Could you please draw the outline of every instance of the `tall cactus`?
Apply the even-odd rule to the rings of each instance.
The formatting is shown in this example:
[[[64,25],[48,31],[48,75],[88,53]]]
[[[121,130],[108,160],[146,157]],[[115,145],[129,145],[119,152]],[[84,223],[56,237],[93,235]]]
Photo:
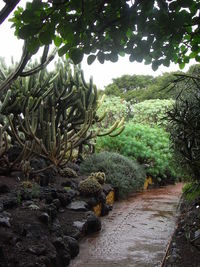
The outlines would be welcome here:
[[[93,130],[93,125],[104,117],[99,118],[96,114],[98,108],[102,101],[97,99],[97,90],[91,77],[89,84],[85,82],[83,72],[79,66],[74,66],[73,72],[69,62],[64,63],[60,60],[55,67],[55,71],[50,73],[46,71],[42,71],[38,74],[25,78],[21,78],[14,83],[12,88],[8,91],[3,100],[0,110],[1,113],[7,116],[10,124],[12,134],[12,138],[18,142],[21,147],[29,153],[37,154],[51,161],[54,165],[59,166],[64,164],[70,159],[73,149],[79,148],[90,140],[98,135],[113,134],[119,134],[123,129],[123,121],[115,123],[108,131],[101,134],[98,130]]]

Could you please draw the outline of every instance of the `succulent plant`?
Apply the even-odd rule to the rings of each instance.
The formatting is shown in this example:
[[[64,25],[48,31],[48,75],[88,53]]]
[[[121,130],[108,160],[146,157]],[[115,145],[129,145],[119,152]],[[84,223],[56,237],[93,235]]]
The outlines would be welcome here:
[[[79,190],[82,195],[89,196],[95,196],[101,193],[102,191],[102,187],[98,181],[94,178],[93,177],[89,177],[79,183]]]
[[[82,151],[82,147],[90,141],[91,139],[101,135],[107,135],[114,136],[120,133],[124,129],[123,120],[117,122],[107,131],[102,133],[97,129],[93,130],[93,125],[104,117],[99,118],[96,113],[103,100],[98,101],[97,96],[97,90],[91,78],[89,83],[86,83],[83,73],[79,66],[75,66],[72,72],[70,61],[64,62],[60,60],[55,67],[55,71],[48,73],[45,69],[32,76],[18,79],[4,97],[0,109],[1,114],[7,117],[10,125],[11,139],[18,143],[24,150],[24,156],[23,160],[27,160],[27,154],[37,154],[48,160],[53,164],[60,167],[65,165],[70,159],[74,149],[79,149],[79,156]]]
[[[90,174],[89,178],[93,178],[97,180],[100,184],[104,184],[106,180],[106,177],[104,172],[94,172],[96,173],[91,173],[91,176]]]

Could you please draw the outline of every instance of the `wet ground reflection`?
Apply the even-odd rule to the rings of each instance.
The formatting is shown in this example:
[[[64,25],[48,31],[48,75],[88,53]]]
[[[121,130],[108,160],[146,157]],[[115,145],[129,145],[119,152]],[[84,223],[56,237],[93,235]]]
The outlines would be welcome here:
[[[80,246],[80,253],[77,258],[71,262],[70,267],[147,267],[145,266],[152,267],[160,266],[169,239],[174,230],[176,218],[176,210],[179,200],[181,192],[182,184],[179,184],[162,188],[154,189],[141,193],[132,195],[126,200],[115,203],[113,211],[106,217],[102,218],[103,227],[101,232],[95,235],[88,237],[81,241]]]

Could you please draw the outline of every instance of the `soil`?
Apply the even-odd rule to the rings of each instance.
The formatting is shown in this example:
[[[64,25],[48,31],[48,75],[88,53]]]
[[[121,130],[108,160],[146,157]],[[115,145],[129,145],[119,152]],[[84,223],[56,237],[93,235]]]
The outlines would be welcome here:
[[[186,201],[183,197],[180,206],[180,214],[178,219],[176,228],[172,237],[170,241],[166,255],[163,261],[162,267],[200,267],[200,197],[199,197],[192,201]]]
[[[93,213],[93,206],[100,202],[107,212],[112,208],[106,205],[105,201],[105,197],[112,188],[108,185],[103,185],[103,191],[98,195],[90,197],[85,197],[81,196],[78,190],[78,185],[81,180],[85,178],[79,175],[75,175],[78,168],[76,165],[76,171],[72,172],[72,177],[62,174],[62,176],[57,173],[48,185],[41,183],[43,186],[33,181],[27,181],[20,172],[14,172],[9,176],[0,176],[0,267],[65,267],[69,265],[71,259],[77,256],[79,252],[79,241],[83,236],[100,231],[101,227],[101,220]]]
[[[54,179],[47,177],[49,182],[32,181],[27,183],[27,181],[20,172],[14,172],[8,176],[0,176],[0,267],[65,267],[69,265],[71,260],[77,256],[79,252],[79,245],[83,237],[89,234],[98,233],[101,229],[101,220],[96,216],[92,210],[96,204],[101,203],[104,208],[103,215],[107,215],[111,207],[105,205],[105,196],[113,189],[108,185],[104,185],[103,191],[100,195],[91,197],[85,197],[81,196],[78,190],[78,183],[86,177],[54,174]],[[180,216],[178,220],[177,227],[173,235],[163,262],[162,266],[173,267],[179,266],[184,267],[200,267],[200,198],[190,203],[183,201],[180,210]],[[155,218],[159,219],[162,214],[163,224],[168,223],[171,213],[159,213]],[[149,204],[150,198],[146,198],[146,208],[142,212],[146,214],[150,211]],[[109,221],[111,218],[111,224],[113,224],[112,215],[105,218]],[[108,232],[109,235],[109,227],[107,223],[103,223]],[[152,204],[156,197],[155,191],[153,191]],[[125,207],[132,209],[127,200]],[[121,265],[125,267],[130,266],[123,261]],[[78,166],[73,166],[76,173],[78,173]],[[119,232],[115,230],[113,237]],[[114,207],[113,213],[118,212]],[[113,254],[116,247],[114,244],[113,249]],[[94,247],[94,241],[90,244]],[[164,255],[164,247],[161,254]],[[120,266],[119,262],[114,266]],[[157,207],[159,212],[160,204]],[[123,208],[122,213],[127,209]],[[130,226],[128,220],[126,224]],[[108,238],[113,238],[110,234]],[[78,264],[79,267],[85,266]],[[129,219],[129,216],[123,220]],[[145,228],[145,222],[142,227]],[[134,194],[133,198],[137,198]],[[125,236],[125,231],[122,236]]]

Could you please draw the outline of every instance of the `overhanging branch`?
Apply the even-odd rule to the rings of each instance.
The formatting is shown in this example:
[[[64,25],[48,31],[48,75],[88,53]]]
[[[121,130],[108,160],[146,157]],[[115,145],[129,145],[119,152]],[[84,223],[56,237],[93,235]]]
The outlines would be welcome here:
[[[5,6],[1,9],[0,14],[0,26],[4,21],[14,9],[18,4],[21,0],[9,0],[8,2],[7,0]]]

